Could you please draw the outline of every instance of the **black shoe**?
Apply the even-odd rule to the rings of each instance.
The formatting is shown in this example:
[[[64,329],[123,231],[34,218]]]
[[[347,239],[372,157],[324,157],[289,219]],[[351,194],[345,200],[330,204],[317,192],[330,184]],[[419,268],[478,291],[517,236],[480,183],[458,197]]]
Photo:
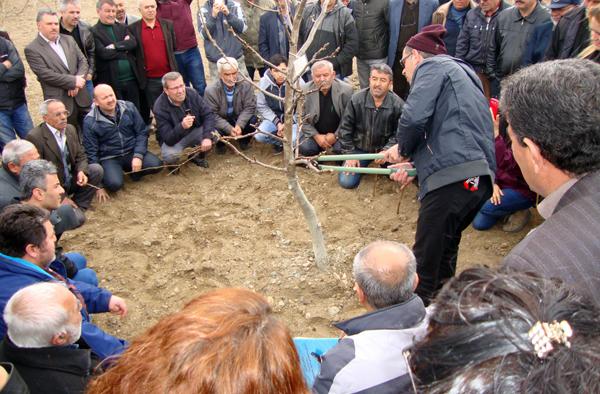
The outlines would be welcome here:
[[[274,144],[273,146],[273,150],[275,154],[279,154],[279,153],[283,152],[284,149],[282,144]]]
[[[215,149],[217,154],[222,155],[226,153],[227,149],[224,143],[217,143],[216,147]]]
[[[210,167],[209,166],[208,162],[205,158],[205,155],[203,154],[197,154],[193,157],[192,157],[190,161],[199,167],[206,168]]]
[[[249,149],[250,141],[247,139],[241,139],[243,140],[239,140],[239,146],[242,151],[245,151]]]

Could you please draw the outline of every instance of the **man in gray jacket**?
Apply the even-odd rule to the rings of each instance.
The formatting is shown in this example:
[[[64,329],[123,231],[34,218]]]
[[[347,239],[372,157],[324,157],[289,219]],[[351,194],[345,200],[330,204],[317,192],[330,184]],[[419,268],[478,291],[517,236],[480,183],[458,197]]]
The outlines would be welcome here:
[[[484,95],[480,80],[469,65],[446,54],[443,38],[446,29],[440,25],[430,25],[409,40],[403,54],[404,72],[412,86],[398,125],[397,139],[398,145],[388,150],[388,161],[405,162],[394,166],[399,168],[412,166],[406,161],[413,161],[418,174],[420,207],[413,250],[417,259],[420,283],[416,291],[427,304],[446,280],[454,275],[462,231],[468,227],[482,205],[492,194],[492,183],[495,171],[495,161],[493,127],[488,101]],[[406,186],[414,179],[401,169],[390,177]]]
[[[320,394],[329,393],[403,393],[412,391],[412,385],[403,351],[426,334],[428,323],[427,313],[422,300],[413,292],[418,283],[415,257],[407,246],[391,241],[375,241],[363,248],[354,258],[353,271],[355,282],[354,288],[359,302],[368,310],[366,314],[335,324],[345,335],[336,346],[329,350],[323,357],[320,371],[313,386],[313,391]]]
[[[312,75],[312,80],[302,88],[306,94],[304,105],[304,122],[302,126],[302,136],[300,142],[299,151],[302,156],[314,156],[334,146],[337,140],[336,133],[345,109],[353,93],[352,86],[336,78],[333,64],[325,59],[314,63],[311,69]],[[334,150],[340,151],[338,143],[338,149]]]
[[[575,288],[577,292],[600,308],[600,244],[598,236],[600,225],[600,89],[600,66],[592,61],[570,59],[542,63],[526,68],[509,78],[503,85],[501,107],[506,114],[509,125],[508,132],[511,139],[514,157],[531,189],[546,198],[538,206],[538,211],[546,220],[514,248],[503,261],[506,266],[525,271],[532,271],[549,278],[559,278]],[[535,110],[548,107],[547,111]]]
[[[250,83],[239,78],[240,67],[235,58],[227,57],[218,60],[217,65],[219,79],[210,85],[205,92],[205,99],[215,116],[215,125],[218,132],[223,136],[239,137],[254,132],[257,124],[256,111],[256,100],[253,87]],[[249,138],[241,138],[239,147],[243,150],[248,149]],[[216,147],[217,153],[225,153],[225,144],[219,142]]]
[[[218,78],[217,62],[223,55],[221,49],[227,57],[231,57],[237,60],[239,72],[247,76],[247,70],[241,42],[227,29],[232,28],[236,34],[240,35],[246,31],[247,27],[243,12],[238,2],[231,0],[208,0],[200,9],[198,15],[198,30],[203,37],[206,56],[209,62],[209,71],[213,80]],[[212,36],[217,46],[210,39]]]

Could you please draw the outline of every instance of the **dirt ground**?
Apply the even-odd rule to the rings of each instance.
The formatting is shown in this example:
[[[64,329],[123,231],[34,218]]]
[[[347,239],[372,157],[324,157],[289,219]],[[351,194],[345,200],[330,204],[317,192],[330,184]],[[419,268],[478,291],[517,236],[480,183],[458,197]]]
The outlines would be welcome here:
[[[353,293],[351,268],[353,255],[363,246],[376,239],[388,239],[413,244],[418,206],[414,186],[403,192],[399,215],[396,211],[401,196],[394,184],[385,178],[365,177],[359,188],[351,191],[339,188],[334,175],[300,171],[302,186],[317,210],[325,232],[330,260],[328,270],[322,273],[314,265],[308,232],[300,211],[288,190],[284,175],[246,162],[228,152],[225,156],[209,155],[210,169],[201,169],[193,165],[184,166],[179,176],[168,176],[166,172],[147,177],[141,183],[130,182],[106,204],[94,206],[82,228],[64,235],[61,244],[67,250],[82,252],[99,275],[102,286],[127,299],[130,313],[124,320],[111,316],[100,316],[95,320],[109,332],[129,339],[147,328],[164,315],[182,306],[186,301],[207,290],[230,286],[251,288],[268,297],[278,315],[288,324],[294,335],[312,337],[337,335],[330,323],[362,313]],[[528,231],[530,227],[517,234],[506,234],[497,228],[480,233],[469,228],[463,235],[458,266],[459,270],[480,263],[495,266]],[[10,33],[22,57],[24,48],[36,35],[35,8],[55,3],[38,1],[21,2],[5,1],[2,24]],[[41,88],[28,69],[28,97],[34,123],[39,122],[37,107],[41,100]],[[258,158],[270,164],[281,164],[282,156],[273,155],[270,149],[254,145],[250,152]],[[82,0],[83,20],[94,23],[97,19],[93,0]],[[156,143],[152,137],[150,149],[157,153]],[[129,0],[130,9],[134,12],[135,0]]]

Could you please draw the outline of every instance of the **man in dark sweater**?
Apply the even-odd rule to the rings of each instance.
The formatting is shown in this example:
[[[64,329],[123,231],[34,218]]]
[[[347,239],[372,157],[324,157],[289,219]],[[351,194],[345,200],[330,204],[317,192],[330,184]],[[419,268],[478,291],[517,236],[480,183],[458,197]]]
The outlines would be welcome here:
[[[200,152],[191,159],[196,165],[208,168],[208,164],[204,158],[206,152],[212,148],[213,140],[212,132],[215,131],[215,116],[204,100],[194,89],[186,87],[182,75],[177,72],[169,72],[162,77],[163,92],[156,101],[153,111],[155,115],[157,126],[157,136],[161,149],[163,161],[169,165],[177,162],[181,153],[185,148],[199,146]]]
[[[134,37],[128,33],[127,27],[115,22],[116,8],[114,0],[100,0],[97,4],[97,11],[99,18],[98,23],[91,28],[95,38],[96,60],[96,73],[93,85],[108,84],[114,89],[118,99],[132,102],[140,112],[140,96],[136,63],[134,52],[138,44]]]

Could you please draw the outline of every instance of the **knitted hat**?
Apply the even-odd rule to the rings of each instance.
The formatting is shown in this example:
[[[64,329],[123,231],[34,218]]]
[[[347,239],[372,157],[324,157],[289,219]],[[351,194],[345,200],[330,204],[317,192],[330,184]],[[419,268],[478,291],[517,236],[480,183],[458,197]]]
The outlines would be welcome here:
[[[409,39],[406,46],[417,50],[435,55],[448,54],[443,39],[446,33],[446,29],[441,24],[432,24],[434,25],[425,26],[422,31]]]

